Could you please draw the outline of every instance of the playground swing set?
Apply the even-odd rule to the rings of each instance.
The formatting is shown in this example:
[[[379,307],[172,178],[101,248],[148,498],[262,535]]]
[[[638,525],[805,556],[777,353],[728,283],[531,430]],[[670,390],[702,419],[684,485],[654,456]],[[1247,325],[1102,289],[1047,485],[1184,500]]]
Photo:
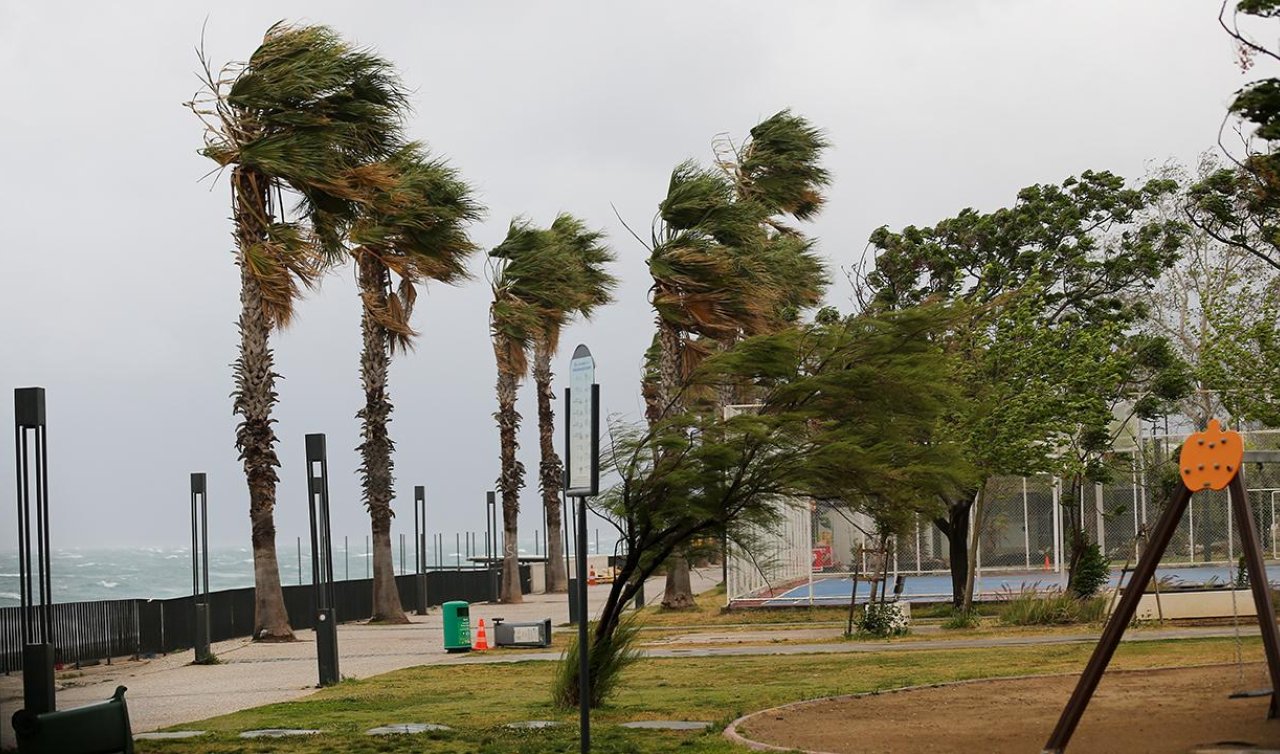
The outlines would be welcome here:
[[[1206,430],[1191,435],[1183,445],[1178,462],[1181,481],[1150,534],[1150,542],[1132,570],[1132,576],[1103,630],[1102,635],[1043,750],[1043,754],[1063,754],[1125,631],[1132,620],[1146,587],[1151,583],[1157,566],[1181,520],[1193,495],[1198,491],[1227,489],[1241,543],[1246,571],[1257,614],[1271,687],[1257,690],[1237,689],[1230,698],[1271,697],[1268,719],[1277,717],[1276,689],[1280,689],[1280,632],[1277,627],[1257,526],[1251,511],[1243,478],[1244,446],[1239,433],[1225,430],[1216,419],[1210,421]],[[1236,657],[1242,685],[1243,667],[1239,649],[1238,614],[1236,624],[1237,651]]]

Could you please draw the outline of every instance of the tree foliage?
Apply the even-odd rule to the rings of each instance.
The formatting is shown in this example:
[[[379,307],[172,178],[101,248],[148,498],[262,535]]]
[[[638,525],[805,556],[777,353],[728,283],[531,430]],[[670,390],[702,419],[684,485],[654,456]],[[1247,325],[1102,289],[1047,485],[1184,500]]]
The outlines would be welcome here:
[[[1143,296],[1178,255],[1185,228],[1181,221],[1151,215],[1151,204],[1177,188],[1170,180],[1151,180],[1131,187],[1113,173],[1088,171],[1057,184],[1037,184],[1019,191],[1015,204],[988,213],[969,208],[930,227],[909,226],[896,233],[884,227],[872,233],[875,267],[865,278],[871,311],[900,310],[935,300],[965,305],[969,314],[941,336],[946,348],[960,360],[957,396],[936,436],[957,443],[978,473],[979,484],[947,500],[948,516],[936,522],[951,541],[954,596],[959,603],[965,584],[955,569],[970,569],[972,559],[960,542],[967,536],[969,512],[984,480],[999,474],[1024,474],[1047,471],[1089,479],[1102,472],[1103,452],[1126,413],[1147,415],[1184,385],[1163,341],[1133,332],[1146,313]]]
[[[648,576],[678,550],[699,537],[723,531],[746,547],[754,531],[772,527],[783,507],[809,497],[834,500],[871,514],[891,529],[918,510],[935,511],[939,495],[967,482],[965,465],[952,445],[930,442],[933,429],[948,401],[950,361],[931,336],[950,315],[935,308],[915,308],[878,317],[828,318],[827,322],[746,339],[706,360],[689,380],[691,393],[714,394],[714,386],[725,381],[749,384],[759,399],[759,410],[721,418],[695,400],[676,402],[682,409],[648,425],[614,424],[607,468],[619,481],[602,495],[598,504],[627,542],[626,554],[596,629],[596,641],[607,640],[624,606]]]

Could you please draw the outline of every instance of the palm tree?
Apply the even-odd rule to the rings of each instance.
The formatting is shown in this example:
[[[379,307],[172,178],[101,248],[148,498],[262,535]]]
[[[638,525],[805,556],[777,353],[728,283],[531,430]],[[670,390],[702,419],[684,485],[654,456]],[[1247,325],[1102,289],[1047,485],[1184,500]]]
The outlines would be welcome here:
[[[545,231],[536,230],[527,220],[512,221],[506,239],[489,253],[493,263],[490,279],[493,296],[490,313],[490,326],[497,371],[496,392],[499,408],[494,415],[499,427],[500,451],[500,472],[497,483],[501,497],[503,517],[503,574],[499,595],[502,602],[522,602],[518,571],[518,531],[519,491],[524,485],[524,467],[517,457],[518,444],[517,435],[521,418],[515,407],[518,388],[528,370],[527,351],[541,324],[541,315],[530,291],[523,285],[527,269],[538,264],[542,249],[546,248]]]
[[[231,63],[215,73],[201,52],[205,81],[202,90],[188,105],[206,125],[204,154],[222,168],[230,167],[236,260],[241,273],[240,351],[234,367],[233,411],[240,417],[235,443],[244,466],[249,492],[255,571],[255,638],[287,641],[293,637],[284,605],[275,550],[274,510],[278,461],[271,413],[277,398],[270,333],[289,324],[302,289],[313,285],[323,266],[342,255],[344,229],[369,187],[359,167],[389,156],[398,142],[405,92],[384,59],[350,46],[325,26],[272,26],[247,63]],[[296,210],[286,212],[285,192],[298,199]]]
[[[503,242],[489,253],[494,263],[490,278],[493,291],[490,324],[498,375],[496,389],[499,407],[495,415],[500,430],[500,471],[498,486],[503,502],[503,577],[499,595],[503,602],[522,602],[518,573],[518,530],[519,492],[524,485],[525,466],[516,458],[518,430],[521,418],[515,407],[516,393],[529,368],[528,353],[533,349],[544,363],[540,393],[540,412],[544,452],[549,449],[557,469],[560,461],[550,446],[552,419],[549,400],[543,407],[541,394],[549,394],[550,358],[557,348],[560,329],[575,314],[587,315],[608,301],[615,281],[602,268],[613,257],[600,242],[602,234],[588,231],[580,221],[563,213],[549,229],[541,229],[524,219],[513,221]],[[556,478],[552,494],[558,494],[559,482]],[[543,485],[548,459],[544,454]]]
[[[387,431],[392,407],[387,392],[388,371],[393,353],[409,349],[416,334],[410,325],[418,285],[430,279],[451,284],[467,278],[466,258],[476,248],[467,236],[463,225],[480,218],[482,210],[472,198],[470,189],[443,161],[429,159],[421,145],[411,142],[378,167],[386,172],[386,186],[376,190],[349,232],[362,306],[361,326],[363,346],[359,365],[366,403],[356,416],[362,421],[361,468],[364,501],[370,515],[373,547],[373,620],[386,622],[407,623],[396,586],[391,545],[394,445]]]
[[[680,387],[696,361],[709,352],[730,347],[741,337],[778,331],[795,323],[803,311],[819,304],[827,286],[827,274],[810,241],[782,221],[784,216],[807,221],[820,210],[830,177],[819,161],[827,143],[822,133],[802,118],[784,110],[755,126],[741,146],[723,138],[715,143],[716,169],[706,170],[689,161],[677,167],[662,205],[649,262],[658,327],[657,387],[646,386],[646,396],[652,394],[662,409],[648,412],[661,419],[682,399]],[[677,556],[670,564],[663,604],[668,607],[689,607],[694,604],[686,558]],[[731,385],[710,398],[717,413],[737,397]]]
[[[554,448],[554,421],[551,361],[558,349],[560,332],[568,318],[578,315],[589,319],[596,309],[611,302],[617,280],[604,267],[615,259],[609,249],[601,243],[604,233],[587,230],[584,223],[571,215],[561,213],[551,225],[548,241],[556,245],[555,253],[563,257],[574,273],[572,282],[566,289],[543,297],[553,307],[542,319],[542,326],[534,334],[532,372],[536,389],[539,427],[540,457],[539,473],[548,534],[547,549],[546,591],[563,593],[568,587],[563,540],[559,535],[562,525],[561,489],[563,480],[562,462]]]

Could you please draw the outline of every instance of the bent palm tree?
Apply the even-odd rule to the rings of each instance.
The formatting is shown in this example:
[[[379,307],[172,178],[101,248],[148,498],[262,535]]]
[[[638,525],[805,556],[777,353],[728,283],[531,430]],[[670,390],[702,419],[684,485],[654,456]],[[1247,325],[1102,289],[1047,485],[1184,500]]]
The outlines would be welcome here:
[[[650,414],[663,418],[682,400],[680,387],[698,359],[717,348],[730,347],[739,337],[775,332],[796,322],[802,311],[819,304],[827,286],[827,274],[810,241],[781,220],[782,214],[804,221],[818,213],[824,201],[822,190],[831,179],[819,162],[827,143],[823,135],[804,119],[784,110],[755,126],[740,147],[725,139],[716,142],[717,170],[703,170],[690,161],[675,168],[666,198],[660,206],[660,226],[654,237],[649,265],[654,281],[652,292],[658,322],[657,387],[646,387],[662,408]],[[668,607],[688,607],[694,605],[686,558],[677,556],[669,569],[663,604]],[[739,396],[727,384],[710,400],[716,412]]]
[[[387,156],[398,137],[404,92],[383,59],[353,48],[326,27],[277,25],[271,27],[247,63],[227,64],[215,74],[202,53],[205,86],[189,105],[207,128],[202,153],[223,168],[230,167],[237,264],[241,273],[240,347],[234,367],[233,411],[240,417],[235,442],[244,467],[249,491],[255,578],[254,638],[284,640],[293,638],[283,600],[275,548],[274,510],[278,465],[271,414],[277,399],[270,333],[288,325],[302,289],[312,286],[324,264],[341,254],[343,229],[366,188],[356,168]],[[301,199],[290,218],[283,204],[285,191]]]
[[[546,512],[547,544],[546,591],[563,593],[568,587],[563,540],[559,535],[562,525],[561,489],[563,481],[562,463],[554,447],[554,421],[551,361],[558,348],[561,329],[568,318],[578,315],[589,319],[596,309],[611,302],[617,281],[604,267],[615,259],[613,255],[601,242],[605,234],[588,230],[581,221],[568,214],[560,214],[552,224],[548,240],[557,246],[556,252],[572,267],[573,279],[562,292],[549,292],[544,297],[553,308],[543,319],[543,325],[534,335],[532,372],[536,388],[540,451],[539,475],[544,508]]]
[[[364,502],[370,515],[373,549],[373,620],[388,622],[407,622],[396,587],[391,545],[394,444],[387,431],[392,407],[387,391],[388,370],[393,353],[409,349],[416,334],[409,324],[420,283],[430,280],[452,283],[467,279],[466,258],[476,248],[467,236],[463,225],[482,216],[468,186],[441,160],[430,160],[421,146],[411,142],[378,167],[385,172],[385,186],[374,192],[349,232],[362,306],[362,348],[360,370],[366,405],[356,414],[362,423],[361,470]]]

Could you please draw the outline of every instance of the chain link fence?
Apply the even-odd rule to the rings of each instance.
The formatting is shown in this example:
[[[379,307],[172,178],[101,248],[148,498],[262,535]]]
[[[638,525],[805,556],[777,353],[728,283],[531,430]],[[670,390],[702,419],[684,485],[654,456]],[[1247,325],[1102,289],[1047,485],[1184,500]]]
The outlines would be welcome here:
[[[979,532],[977,567],[980,573],[1022,573],[1029,579],[1060,580],[1069,560],[1070,516],[1075,516],[1089,539],[1097,543],[1115,570],[1137,561],[1140,540],[1159,515],[1163,499],[1160,490],[1161,473],[1186,435],[1167,434],[1143,438],[1140,445],[1112,453],[1110,481],[1081,489],[1078,504],[1071,504],[1070,483],[1048,476],[994,478],[985,486],[982,521],[971,521],[967,539]],[[884,565],[874,553],[881,543],[871,519],[846,507],[811,503],[788,504],[778,531],[753,531],[745,543],[730,547],[726,596],[730,603],[768,599],[792,589],[814,595],[813,581],[862,574]],[[1161,561],[1165,567],[1203,566],[1236,567],[1241,549],[1227,491],[1197,493]],[[949,574],[951,567],[949,539],[932,519],[919,518],[908,531],[889,540],[887,573],[918,576]],[[1268,457],[1263,463],[1249,462],[1243,471],[1255,522],[1266,556],[1280,561],[1280,463]],[[1249,450],[1280,450],[1280,431],[1244,432]]]

